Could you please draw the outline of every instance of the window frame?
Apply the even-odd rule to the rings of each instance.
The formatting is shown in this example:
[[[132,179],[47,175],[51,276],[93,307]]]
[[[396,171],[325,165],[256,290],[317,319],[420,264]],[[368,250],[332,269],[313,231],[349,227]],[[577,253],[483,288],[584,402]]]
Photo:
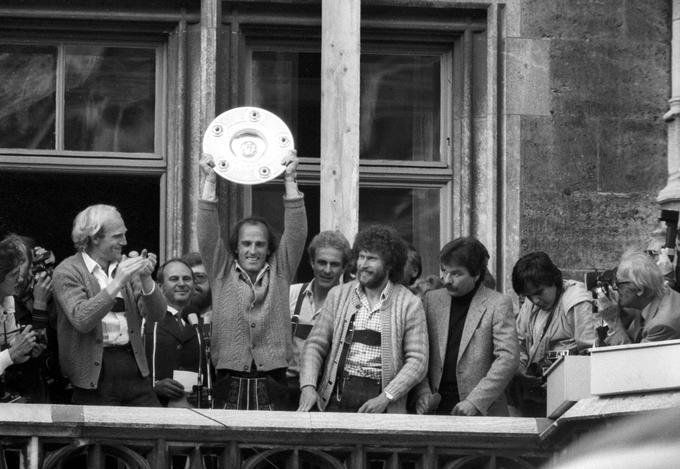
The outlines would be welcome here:
[[[55,149],[0,148],[0,169],[18,168],[44,171],[53,170],[99,171],[108,170],[121,173],[132,172],[140,174],[159,174],[165,171],[167,163],[167,77],[167,42],[160,38],[156,39],[117,36],[101,38],[94,38],[92,33],[84,32],[75,37],[59,34],[49,35],[45,38],[35,39],[18,38],[14,35],[0,36],[1,44],[43,47],[48,46],[57,48],[56,74],[55,121]],[[151,49],[155,54],[154,151],[149,153],[143,152],[129,152],[64,150],[65,77],[65,51],[68,46],[94,46],[99,47]]]

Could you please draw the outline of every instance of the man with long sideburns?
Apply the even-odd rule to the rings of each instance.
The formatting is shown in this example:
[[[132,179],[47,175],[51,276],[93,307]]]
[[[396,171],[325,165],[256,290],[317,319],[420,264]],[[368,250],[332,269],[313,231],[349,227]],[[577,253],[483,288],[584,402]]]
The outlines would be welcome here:
[[[354,242],[353,253],[357,268],[356,280],[331,289],[302,351],[300,366],[300,398],[299,411],[309,411],[315,406],[322,410],[341,412],[380,413],[406,413],[406,402],[409,391],[425,377],[428,363],[428,341],[426,321],[421,301],[400,283],[407,254],[407,246],[392,228],[376,225],[359,232]]]
[[[72,239],[78,252],[60,263],[54,271],[54,292],[58,315],[58,332],[60,363],[63,370],[74,386],[72,402],[76,404],[99,405],[160,406],[159,402],[153,390],[143,344],[141,326],[143,316],[152,321],[161,319],[166,310],[166,302],[151,276],[157,262],[156,255],[143,250],[141,254],[132,253],[129,258],[121,252],[127,243],[126,234],[127,230],[120,214],[115,207],[107,205],[92,205],[78,214],[73,222]]]
[[[284,174],[284,230],[279,244],[266,220],[258,217],[251,217],[239,221],[231,232],[227,245],[221,238],[213,157],[207,154],[201,159],[202,183],[197,226],[199,248],[211,285],[213,300],[211,353],[216,376],[213,392],[213,407],[230,409],[275,410],[285,409],[287,392],[286,371],[292,352],[291,329],[288,305],[289,288],[303,253],[307,231],[307,222],[303,195],[299,192],[296,180],[297,156],[293,150],[282,162],[286,167]]]

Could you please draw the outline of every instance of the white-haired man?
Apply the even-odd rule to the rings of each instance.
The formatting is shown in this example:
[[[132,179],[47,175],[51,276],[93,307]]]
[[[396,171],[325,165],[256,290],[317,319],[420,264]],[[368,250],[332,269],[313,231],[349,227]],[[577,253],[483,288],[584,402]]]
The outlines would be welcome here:
[[[125,224],[117,208],[107,205],[92,205],[78,214],[73,222],[72,239],[78,252],[61,262],[54,272],[54,292],[58,315],[58,333],[60,362],[62,369],[74,386],[72,402],[76,404],[101,405],[160,406],[151,382],[142,339],[141,328],[142,316],[152,320],[161,320],[166,310],[165,300],[151,277],[157,261],[155,254],[142,251],[142,255],[124,256],[121,249],[127,245]]]
[[[623,255],[617,268],[614,288],[618,293],[617,305],[601,305],[600,314],[609,327],[608,336],[605,341],[607,345],[680,339],[680,294],[665,285],[663,273],[652,258],[642,251],[630,251]]]

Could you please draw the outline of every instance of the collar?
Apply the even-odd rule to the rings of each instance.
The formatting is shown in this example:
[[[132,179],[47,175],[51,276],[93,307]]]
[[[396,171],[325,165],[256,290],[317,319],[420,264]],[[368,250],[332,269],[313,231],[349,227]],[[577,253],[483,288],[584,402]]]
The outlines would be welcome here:
[[[2,301],[0,305],[0,313],[14,313],[15,311],[15,306],[14,297],[11,295],[8,296],[2,299]]]
[[[380,295],[380,302],[384,301],[390,294],[394,285],[389,278],[387,283]],[[357,281],[357,284],[355,288],[355,292],[359,297],[366,296],[366,294],[363,286]]]
[[[180,314],[179,310],[169,305],[167,305],[167,311],[171,313],[174,316],[178,316],[176,315]]]
[[[88,270],[92,275],[98,267],[102,272],[104,271],[98,263],[88,254],[84,251],[81,252],[85,264]],[[118,262],[109,264],[108,272],[105,272],[107,276],[111,277],[112,272],[114,271],[118,264]]]
[[[308,282],[307,286],[304,291],[304,295],[309,297],[313,297],[313,290],[315,279],[313,279],[309,282]]]
[[[261,270],[259,271],[254,283],[257,283],[271,267],[269,263],[265,263],[265,264]],[[234,261],[235,265],[235,269],[244,276],[250,281],[250,275],[239,265],[238,261]]]

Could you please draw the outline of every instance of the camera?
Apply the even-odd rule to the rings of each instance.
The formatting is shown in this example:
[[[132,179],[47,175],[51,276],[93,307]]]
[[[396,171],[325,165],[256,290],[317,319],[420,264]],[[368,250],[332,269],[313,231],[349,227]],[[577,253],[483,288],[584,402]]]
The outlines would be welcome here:
[[[45,272],[48,276],[52,276],[55,266],[55,257],[52,251],[43,248],[39,246],[33,247],[33,260],[31,266],[31,273],[34,279],[37,279],[42,272]]]

